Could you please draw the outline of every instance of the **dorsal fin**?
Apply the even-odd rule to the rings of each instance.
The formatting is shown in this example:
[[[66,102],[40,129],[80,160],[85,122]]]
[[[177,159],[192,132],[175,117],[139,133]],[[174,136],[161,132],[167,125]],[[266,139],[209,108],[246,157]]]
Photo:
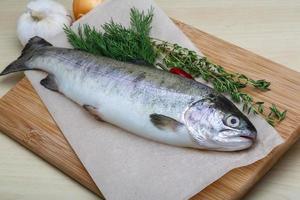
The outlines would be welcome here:
[[[34,36],[36,37],[31,38],[25,46],[23,50],[22,51],[21,56],[19,58],[23,57],[24,55],[28,54],[37,49],[42,47],[49,46],[54,46],[42,38],[38,36]]]

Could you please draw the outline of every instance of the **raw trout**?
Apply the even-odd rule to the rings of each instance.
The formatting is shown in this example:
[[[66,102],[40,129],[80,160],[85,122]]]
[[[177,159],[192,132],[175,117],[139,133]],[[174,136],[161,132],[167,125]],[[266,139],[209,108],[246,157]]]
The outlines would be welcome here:
[[[0,75],[26,70],[41,70],[47,72],[48,76],[40,81],[42,85],[50,90],[60,92],[84,108],[99,119],[117,126],[137,135],[159,142],[177,146],[220,151],[234,151],[246,149],[252,146],[255,142],[257,133],[255,128],[245,115],[229,100],[209,87],[196,81],[184,78],[152,67],[120,62],[109,58],[97,56],[78,50],[54,47],[42,38],[33,37],[22,51],[22,55],[5,69]]]

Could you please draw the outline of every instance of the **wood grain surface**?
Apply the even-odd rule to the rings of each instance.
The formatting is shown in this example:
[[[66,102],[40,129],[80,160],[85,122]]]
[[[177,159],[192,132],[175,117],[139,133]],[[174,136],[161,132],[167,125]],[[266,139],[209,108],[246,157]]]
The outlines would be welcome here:
[[[296,72],[226,42],[182,23],[177,22],[177,24],[200,49],[206,55],[214,62],[223,66],[227,69],[243,73],[257,79],[266,78],[272,82],[272,90],[268,92],[254,92],[251,88],[247,91],[253,94],[260,101],[264,101],[269,103],[273,102],[280,106],[279,108],[288,110],[287,119],[276,128],[286,141],[265,158],[249,166],[240,168],[233,170],[217,181],[196,195],[193,199],[239,199],[264,175],[283,154],[300,136],[300,128],[299,124],[300,114],[300,94],[296,91],[300,91],[300,74]],[[55,123],[27,80],[23,79],[14,89],[4,96],[0,103],[0,130],[32,151],[95,193],[101,195],[93,182],[81,164],[57,127]]]

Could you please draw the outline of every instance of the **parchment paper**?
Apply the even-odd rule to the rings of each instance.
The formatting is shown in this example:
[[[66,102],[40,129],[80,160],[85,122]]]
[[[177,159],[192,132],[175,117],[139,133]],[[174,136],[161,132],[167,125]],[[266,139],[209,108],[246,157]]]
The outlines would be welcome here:
[[[258,131],[258,143],[252,150],[230,153],[203,151],[174,147],[157,143],[135,136],[109,124],[98,122],[80,107],[60,94],[47,90],[38,83],[46,75],[39,72],[26,72],[27,76],[40,96],[58,125],[97,185],[107,199],[121,200],[161,199],[165,200],[186,199],[192,196],[213,182],[232,169],[252,163],[264,157],[275,147],[282,142],[281,136],[261,118],[251,118]],[[139,9],[147,9],[153,6],[155,10],[152,35],[158,38],[179,44],[195,50],[194,46],[187,38],[157,6],[152,0],[111,0],[101,5],[79,20],[73,26],[85,23],[98,27],[105,22],[112,19],[125,25],[129,25],[129,9],[134,6]],[[55,45],[62,47],[69,47],[65,37],[63,33],[49,41]]]

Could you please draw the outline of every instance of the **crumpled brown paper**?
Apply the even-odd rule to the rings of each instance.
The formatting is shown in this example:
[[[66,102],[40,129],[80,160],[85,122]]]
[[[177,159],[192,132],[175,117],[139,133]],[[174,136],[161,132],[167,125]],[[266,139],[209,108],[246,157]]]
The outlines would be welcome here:
[[[119,200],[162,199],[167,200],[186,199],[197,193],[232,169],[252,163],[264,157],[275,147],[283,141],[274,129],[261,118],[251,118],[258,131],[258,144],[250,150],[230,153],[203,151],[174,147],[157,143],[135,136],[109,124],[98,122],[80,107],[60,94],[48,90],[42,87],[38,82],[46,75],[39,72],[26,72],[27,76],[40,96],[58,125],[97,185],[107,199]],[[129,12],[131,7],[146,10],[153,6],[155,10],[153,25],[152,36],[175,43],[192,49],[196,49],[188,39],[157,6],[152,0],[111,0],[104,3],[76,22],[73,27],[86,23],[100,28],[100,25],[112,19],[125,25],[129,25]],[[70,47],[66,40],[65,35],[62,33],[50,41],[56,46],[65,47]]]

